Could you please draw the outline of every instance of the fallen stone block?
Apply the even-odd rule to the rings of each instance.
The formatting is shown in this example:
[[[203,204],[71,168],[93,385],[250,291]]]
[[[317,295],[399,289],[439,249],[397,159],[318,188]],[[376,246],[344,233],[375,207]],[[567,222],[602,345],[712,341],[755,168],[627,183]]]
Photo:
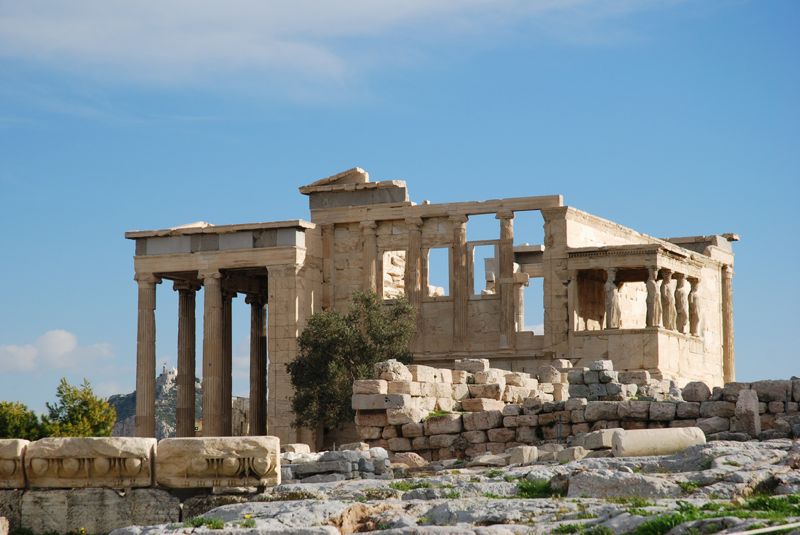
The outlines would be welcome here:
[[[698,381],[694,381],[686,384],[682,390],[682,396],[685,402],[704,402],[709,400],[711,396],[711,390],[708,385],[703,382]]]
[[[460,370],[472,373],[489,370],[490,364],[489,359],[459,359],[455,361],[453,366],[455,370]]]
[[[496,384],[472,384],[468,385],[469,393],[472,398],[484,398],[496,400],[500,400],[504,391],[503,385],[495,383]]]
[[[297,477],[304,479],[306,477],[319,474],[338,473],[348,476],[352,473],[353,469],[351,461],[345,460],[331,460],[329,461],[320,461],[305,463],[294,465],[294,472]]]
[[[299,443],[281,444],[281,451],[288,453],[310,453],[311,450],[309,444]]]
[[[208,437],[163,439],[159,444],[156,459],[156,477],[159,485],[169,488],[197,488],[220,487],[267,486],[280,484],[280,475],[279,438],[270,436],[250,437]]]
[[[502,413],[498,410],[492,410],[488,411],[466,413],[462,415],[464,429],[468,431],[475,430],[484,430],[499,427],[502,425]]]
[[[387,394],[387,390],[388,386],[386,381],[382,379],[369,379],[365,380],[355,380],[353,383],[353,394]]]
[[[667,455],[679,452],[691,446],[706,443],[706,438],[702,430],[696,427],[687,427],[683,428],[671,428],[640,430],[628,430],[615,432],[612,438],[612,450],[615,457],[662,455]]]
[[[409,365],[408,368],[411,373],[413,381],[425,383],[434,383],[439,382],[439,377],[438,370],[432,367],[423,365]]]
[[[25,487],[25,477],[23,463],[23,455],[30,441],[18,439],[0,439],[0,489],[20,489]]]
[[[463,429],[462,416],[459,414],[446,414],[427,418],[424,423],[424,433],[427,435],[436,435],[460,433]]]
[[[742,390],[739,394],[735,409],[736,423],[737,431],[745,433],[751,437],[756,438],[761,434],[761,419],[759,414],[758,397],[757,393],[752,390]]]
[[[613,370],[613,360],[604,359],[603,360],[599,360],[591,362],[588,368],[593,371],[598,371]]]
[[[538,448],[534,446],[516,446],[505,451],[509,456],[509,464],[522,465],[526,465],[534,463],[538,460]]]
[[[763,380],[751,383],[751,389],[757,392],[759,400],[763,402],[782,401],[791,401],[792,397],[792,382],[789,380]]]
[[[417,408],[406,407],[404,408],[386,410],[387,425],[400,425],[408,423],[419,422],[429,414],[429,411]]]
[[[583,447],[579,446],[574,446],[572,447],[568,447],[560,451],[556,455],[556,460],[560,463],[565,463],[573,461],[581,460],[588,455],[589,451]]]
[[[613,444],[613,437],[615,433],[624,431],[620,428],[610,428],[612,429],[607,429],[595,431],[588,433],[582,437],[582,446],[589,450],[594,450],[611,448]]]
[[[716,416],[708,418],[701,418],[697,419],[697,427],[699,428],[707,435],[729,430],[730,426],[730,419]]]
[[[22,499],[22,516],[25,528],[34,533],[108,533],[115,529],[133,525],[146,525],[163,524],[180,521],[180,500],[161,489],[131,489],[122,493],[110,489],[94,488],[69,490],[33,490],[26,492]]]
[[[387,414],[386,410],[374,410],[372,411],[356,411],[355,420],[356,425],[368,427],[383,427],[388,425]]]
[[[411,396],[406,394],[393,394],[389,395],[377,394],[353,394],[351,401],[351,405],[354,410],[368,410],[391,409],[407,407],[411,406]]]
[[[670,421],[675,419],[676,411],[676,403],[668,402],[651,402],[650,407],[650,412],[649,414],[650,420],[659,421]]]
[[[496,454],[486,453],[488,454],[479,455],[475,457],[466,465],[472,467],[475,466],[506,466],[509,461],[509,456],[505,454]]]
[[[418,454],[413,452],[399,452],[401,453],[396,453],[390,456],[391,463],[402,464],[410,468],[427,466],[430,463]]]
[[[472,375],[468,371],[462,370],[451,370],[452,384],[466,384]]]
[[[341,451],[357,451],[366,452],[370,450],[369,444],[362,442],[355,442],[351,443],[346,443],[339,446],[338,449]]]
[[[495,368],[491,368],[483,371],[474,372],[474,380],[475,384],[498,384],[505,388],[505,375],[508,371]]]
[[[391,451],[409,451],[413,449],[411,443],[411,441],[407,438],[401,437],[397,437],[388,439],[388,446]]]
[[[397,360],[392,359],[390,360],[376,363],[374,367],[374,376],[378,379],[382,379],[388,381],[412,381],[412,374],[406,366]]]
[[[124,488],[135,487],[148,487],[152,485],[153,459],[157,441],[150,438],[111,437],[103,438],[88,437],[70,438],[59,438],[49,437],[27,444],[24,463],[26,475],[31,488],[73,488],[96,487]]]
[[[701,403],[700,416],[704,418],[715,417],[715,416],[719,417],[728,418],[735,415],[735,403],[726,401],[709,401]]]
[[[632,370],[628,371],[618,371],[618,379],[620,383],[627,384],[634,384],[638,386],[645,386],[649,384],[650,380],[650,373],[646,370]]]
[[[618,417],[618,402],[591,401],[587,403],[585,410],[585,419],[590,422],[593,422],[601,420],[616,420]]]
[[[420,383],[412,381],[391,381],[387,383],[387,394],[407,394],[413,396],[417,396],[421,395]]]
[[[499,400],[483,398],[469,398],[461,400],[462,409],[466,412],[498,411],[502,411],[505,403]]]

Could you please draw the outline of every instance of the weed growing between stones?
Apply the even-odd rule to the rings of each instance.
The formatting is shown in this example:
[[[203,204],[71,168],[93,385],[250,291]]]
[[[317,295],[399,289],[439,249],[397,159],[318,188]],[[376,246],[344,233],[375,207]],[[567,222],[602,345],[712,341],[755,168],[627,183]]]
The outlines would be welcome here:
[[[504,475],[506,471],[499,469],[491,469],[485,473],[486,477],[491,478],[498,478]]]
[[[614,532],[609,528],[601,526],[588,526],[581,524],[564,524],[553,529],[552,533],[557,534],[568,534],[591,535],[614,535]]]
[[[645,522],[632,531],[631,535],[661,535],[665,534],[677,526],[687,522],[726,517],[735,517],[741,519],[756,519],[767,520],[770,525],[779,525],[786,522],[792,518],[800,517],[800,494],[782,496],[769,496],[759,495],[748,498],[742,504],[710,502],[700,507],[686,502],[678,502],[677,510],[669,514],[664,514]]]
[[[453,412],[446,410],[442,410],[439,409],[432,411],[421,421],[426,421],[435,418],[451,414],[453,414]]]
[[[700,485],[698,483],[690,481],[680,482],[677,483],[684,493],[689,494],[693,493],[694,491],[698,489]]]
[[[389,484],[389,487],[395,490],[406,492],[407,491],[424,488],[431,488],[432,484],[427,481],[396,481]]]
[[[550,481],[542,480],[520,480],[517,484],[517,497],[524,498],[545,498],[557,496],[563,496],[563,493],[556,492],[552,489]]]

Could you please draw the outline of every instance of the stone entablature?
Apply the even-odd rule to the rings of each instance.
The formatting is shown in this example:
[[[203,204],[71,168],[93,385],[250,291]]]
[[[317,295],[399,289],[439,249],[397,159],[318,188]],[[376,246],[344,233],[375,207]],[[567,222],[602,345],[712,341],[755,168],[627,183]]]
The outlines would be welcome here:
[[[158,487],[171,489],[256,486],[262,487],[280,484],[280,443],[277,437],[261,436],[257,437],[223,437],[168,439],[161,440],[124,437],[46,438],[32,442],[14,439],[0,439],[0,488],[12,489],[63,488],[105,488],[120,489]]]
[[[565,205],[560,194],[437,204],[411,202],[404,180],[370,181],[366,170],[354,168],[299,188],[309,198],[310,220],[216,226],[201,223],[161,230],[128,232],[125,237],[136,241],[135,272],[140,287],[137,359],[137,435],[154,436],[155,317],[156,287],[163,280],[172,280],[181,297],[178,345],[179,375],[188,377],[196,367],[193,343],[195,292],[203,290],[203,431],[206,436],[230,436],[231,340],[231,300],[242,294],[251,306],[251,422],[254,433],[270,433],[287,442],[317,443],[312,430],[291,428],[291,387],[285,365],[296,357],[298,336],[310,314],[327,309],[346,310],[355,291],[374,291],[388,300],[405,295],[417,312],[417,333],[411,348],[416,363],[447,367],[457,358],[490,358],[493,367],[527,374],[559,360],[613,359],[618,369],[647,370],[654,376],[683,383],[699,379],[718,387],[735,379],[732,306],[733,234],[658,239]],[[495,239],[468,240],[471,218],[488,215],[496,219]],[[525,227],[519,214],[538,211],[544,221],[542,237]],[[526,324],[525,308],[543,306],[543,331]],[[538,278],[543,288],[542,303],[525,303],[525,288]],[[432,258],[443,258],[446,280],[434,283]],[[182,436],[195,436],[185,406],[178,425]],[[190,399],[194,387],[185,380],[183,398]],[[494,251],[481,261],[478,251]],[[262,345],[266,338],[269,370]]]

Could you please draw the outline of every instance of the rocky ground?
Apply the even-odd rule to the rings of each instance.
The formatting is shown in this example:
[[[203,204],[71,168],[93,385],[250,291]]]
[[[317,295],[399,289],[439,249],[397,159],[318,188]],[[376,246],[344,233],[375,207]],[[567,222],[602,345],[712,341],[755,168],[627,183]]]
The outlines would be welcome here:
[[[413,469],[396,469],[394,480],[361,479],[323,483],[287,483],[258,493],[225,494],[192,498],[184,502],[183,523],[115,530],[114,535],[193,533],[322,533],[376,532],[389,534],[410,533],[484,534],[551,533],[617,534],[738,533],[770,526],[800,524],[800,443],[784,439],[759,442],[712,442],[671,456],[624,458],[588,458],[563,464],[551,462],[496,468],[441,463]],[[800,533],[800,527],[789,528],[783,533]]]

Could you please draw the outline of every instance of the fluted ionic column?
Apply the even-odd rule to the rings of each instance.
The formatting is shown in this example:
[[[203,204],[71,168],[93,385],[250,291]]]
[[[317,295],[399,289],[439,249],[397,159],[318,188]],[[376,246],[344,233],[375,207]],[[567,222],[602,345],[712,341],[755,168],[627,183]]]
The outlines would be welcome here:
[[[135,279],[138,284],[138,310],[137,343],[136,405],[136,414],[135,419],[136,435],[140,437],[155,437],[155,400],[156,366],[156,327],[155,320],[156,298],[156,284],[160,283],[160,278],[148,273],[137,273]]]
[[[222,393],[222,431],[224,436],[230,436],[232,433],[232,299],[236,297],[236,292],[234,291],[223,289],[222,294],[222,317],[223,321],[222,332],[222,366],[221,371]]]
[[[405,289],[408,300],[416,312],[416,330],[413,348],[418,351],[423,351],[422,343],[423,339],[422,332],[423,328],[421,308],[423,293],[427,294],[427,288],[422,288],[425,283],[422,279],[422,264],[421,233],[423,222],[422,218],[409,218],[405,220],[408,228],[408,248],[405,271]]]
[[[362,221],[361,226],[363,237],[363,287],[364,291],[372,291],[377,292],[378,286],[377,287],[378,280],[377,267],[378,263],[377,258],[378,253],[377,248],[377,237],[375,231],[377,226],[375,221]]]
[[[722,318],[723,352],[723,374],[724,382],[726,383],[735,381],[734,327],[732,278],[733,276],[733,267],[725,264],[722,268]]]
[[[179,294],[178,349],[177,401],[176,408],[176,436],[181,437],[195,437],[195,384],[196,362],[195,342],[196,334],[196,292],[200,287],[195,283],[186,281],[174,282],[174,288]]]
[[[515,343],[514,287],[513,278],[514,261],[513,244],[513,227],[514,213],[509,211],[496,213],[496,217],[500,222],[500,237],[498,250],[496,287],[499,291],[501,301],[500,318],[500,347],[513,347]]]
[[[203,391],[203,436],[225,436],[223,424],[223,394],[222,387],[223,351],[223,313],[221,281],[221,274],[218,270],[200,274],[203,281],[204,289],[203,375],[202,379]],[[230,399],[226,402],[230,405]]]
[[[468,304],[470,283],[469,282],[469,272],[467,262],[466,229],[467,215],[456,215],[449,217],[453,224],[452,268],[453,278],[451,282],[451,289],[453,297],[453,348],[457,350],[465,349],[468,326]]]
[[[250,394],[249,403],[250,435],[266,435],[267,423],[267,339],[265,305],[267,297],[259,295],[252,294],[247,296],[246,301],[251,307],[250,354]]]

